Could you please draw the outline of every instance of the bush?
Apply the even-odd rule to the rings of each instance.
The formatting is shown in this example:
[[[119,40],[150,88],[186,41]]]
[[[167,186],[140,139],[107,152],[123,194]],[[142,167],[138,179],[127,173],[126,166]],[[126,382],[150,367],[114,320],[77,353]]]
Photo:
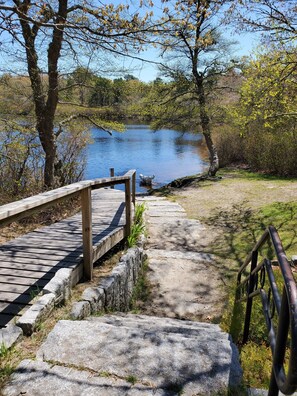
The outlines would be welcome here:
[[[241,163],[246,162],[244,155],[244,151],[242,148],[244,142],[242,136],[231,129],[227,129],[221,128],[221,130],[215,134],[216,147],[217,147],[219,158],[220,163],[220,167],[224,167],[231,164],[237,163]]]
[[[242,137],[239,133],[231,129],[221,131],[216,138],[216,143],[219,155],[220,162],[220,166],[223,167],[236,163],[243,163],[249,166],[252,170],[264,172],[281,176],[297,176],[297,136],[294,132],[272,131],[260,130],[255,126],[254,130]]]

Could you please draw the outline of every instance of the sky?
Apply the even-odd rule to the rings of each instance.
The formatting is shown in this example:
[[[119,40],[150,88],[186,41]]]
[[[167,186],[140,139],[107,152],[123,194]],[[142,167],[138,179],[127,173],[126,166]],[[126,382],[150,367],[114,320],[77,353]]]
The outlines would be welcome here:
[[[227,39],[231,39],[238,42],[234,47],[234,54],[238,57],[249,56],[252,52],[259,44],[259,42],[255,33],[245,33],[237,34],[230,30],[230,32],[225,33],[224,36]],[[132,74],[139,79],[145,82],[149,82],[154,80],[158,75],[158,70],[157,65],[146,62],[137,62],[130,59],[124,59],[123,62],[123,67],[130,68]],[[147,51],[140,55],[142,57],[146,59],[151,60],[158,61],[158,52],[155,48]]]
[[[239,34],[234,32],[235,29],[228,29],[224,28],[223,37],[229,40],[238,42],[238,44],[234,46],[234,57],[249,56],[252,52],[259,44],[259,36],[255,33],[247,33],[243,32]],[[130,59],[122,59],[122,66],[130,69],[132,74],[139,79],[145,82],[153,81],[158,75],[158,66],[148,62],[141,62],[133,61]],[[140,57],[150,60],[159,61],[159,56],[158,50],[152,48],[152,49],[140,54]],[[116,5],[122,3],[130,4],[129,10],[133,9],[142,12],[137,6],[139,4],[139,0],[116,0],[112,2]],[[162,9],[161,0],[153,0],[154,6],[154,17],[162,16],[161,7]]]
[[[152,63],[137,61],[126,57],[118,58],[114,61],[118,68],[124,70],[122,74],[112,74],[105,71],[101,66],[99,56],[90,64],[91,68],[97,73],[96,67],[100,71],[101,68],[102,75],[111,78],[122,77],[126,74],[132,74],[139,79],[145,82],[153,81],[158,75],[158,66]],[[234,48],[234,56],[239,57],[244,56],[248,56],[257,45],[257,35],[250,33],[244,33],[238,34],[233,31],[224,29],[224,37],[227,39],[231,39],[237,41],[238,43]],[[153,48],[152,48],[138,55],[141,57],[148,60],[158,61],[158,50]],[[2,57],[0,53],[0,72],[10,72],[9,67],[13,67],[9,59],[6,58],[2,51]],[[116,4],[125,2],[133,5],[138,3],[138,0],[117,0],[112,3]],[[154,8],[155,16],[158,16],[160,0],[155,0],[155,6]],[[110,59],[112,65],[112,58],[109,54]],[[68,64],[66,69],[70,69]],[[73,68],[75,68],[74,64]]]

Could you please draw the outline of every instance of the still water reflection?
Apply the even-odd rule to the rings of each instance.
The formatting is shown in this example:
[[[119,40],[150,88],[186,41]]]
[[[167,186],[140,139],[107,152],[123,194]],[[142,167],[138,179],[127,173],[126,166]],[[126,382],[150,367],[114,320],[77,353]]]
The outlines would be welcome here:
[[[139,173],[146,175],[155,175],[154,183],[153,187],[157,188],[177,178],[196,173],[202,172],[206,166],[205,158],[201,144],[202,137],[198,134],[182,133],[173,130],[163,129],[156,132],[151,131],[147,125],[127,125],[127,130],[123,133],[118,133],[114,132],[112,136],[95,128],[91,129],[94,142],[87,147],[87,164],[85,176],[86,179],[101,177],[105,177],[109,175],[109,168],[115,167],[115,175],[121,175],[130,169],[136,169],[137,173],[137,191],[145,191],[145,188],[139,186]]]

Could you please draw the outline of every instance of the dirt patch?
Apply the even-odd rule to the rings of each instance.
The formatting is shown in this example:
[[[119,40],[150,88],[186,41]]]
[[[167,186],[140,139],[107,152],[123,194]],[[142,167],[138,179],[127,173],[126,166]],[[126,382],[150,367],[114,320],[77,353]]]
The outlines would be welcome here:
[[[175,200],[183,206],[190,218],[198,219],[202,221],[212,215],[216,211],[222,210],[229,211],[236,205],[244,205],[253,209],[257,209],[268,204],[276,202],[288,202],[296,200],[297,192],[297,180],[293,180],[261,178],[258,179],[248,178],[241,172],[224,172],[221,179],[214,181],[206,180],[199,182],[193,182],[190,186],[179,189],[171,189],[171,199]]]

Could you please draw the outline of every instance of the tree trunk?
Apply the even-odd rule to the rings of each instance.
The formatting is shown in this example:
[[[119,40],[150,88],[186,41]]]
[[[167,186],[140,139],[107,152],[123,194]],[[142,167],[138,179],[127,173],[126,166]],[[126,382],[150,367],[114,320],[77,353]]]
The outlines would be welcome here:
[[[54,121],[58,100],[58,62],[60,55],[62,46],[64,30],[64,26],[67,16],[67,0],[59,0],[58,5],[58,10],[56,18],[56,24],[53,29],[52,38],[49,43],[47,56],[48,64],[48,88],[46,97],[43,90],[43,86],[38,65],[38,57],[35,45],[35,41],[39,28],[38,24],[31,25],[23,18],[23,14],[27,14],[29,10],[29,6],[27,3],[23,5],[19,18],[25,43],[28,71],[30,79],[35,107],[36,121],[36,128],[38,132],[41,144],[45,154],[44,177],[44,184],[45,188],[50,188],[54,186],[55,180],[55,165],[57,153],[56,140],[54,129]]]
[[[209,152],[210,160],[210,166],[208,171],[208,175],[214,177],[216,174],[219,168],[219,159],[216,147],[213,142],[211,135],[209,135],[203,132],[203,134],[205,138],[206,144]]]
[[[209,166],[208,175],[214,177],[219,169],[219,159],[217,150],[212,138],[210,123],[210,120],[206,106],[206,101],[203,83],[203,76],[198,73],[193,73],[195,78],[198,96],[199,107],[201,124],[202,130],[208,150],[209,154],[210,168]]]
[[[44,186],[46,189],[54,187],[55,181],[55,165],[57,153],[56,142],[52,120],[51,120],[46,117],[44,117],[41,123],[37,123],[37,128],[39,135],[40,141],[45,154],[44,175]]]

